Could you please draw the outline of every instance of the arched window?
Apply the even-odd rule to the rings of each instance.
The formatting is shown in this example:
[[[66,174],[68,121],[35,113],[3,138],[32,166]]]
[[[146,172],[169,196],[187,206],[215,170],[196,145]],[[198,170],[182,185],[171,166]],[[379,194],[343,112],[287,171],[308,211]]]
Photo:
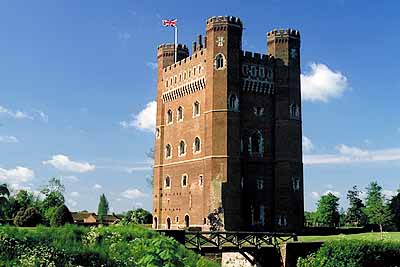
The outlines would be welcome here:
[[[181,181],[182,187],[187,187],[188,181],[188,177],[185,173],[183,176],[182,174],[182,180]]]
[[[239,100],[237,96],[235,95],[237,94],[231,94],[228,99],[228,109],[234,111],[239,111]]]
[[[294,192],[298,192],[300,189],[300,178],[298,177],[292,177],[292,184],[293,190]]]
[[[171,178],[168,176],[166,176],[165,181],[165,188],[170,188],[171,186]]]
[[[185,215],[184,219],[185,223],[185,227],[188,228],[190,224],[190,220],[189,215]]]
[[[171,220],[168,216],[166,223],[166,227],[169,231],[171,228]]]
[[[204,182],[204,179],[203,175],[199,175],[199,186],[202,187]]]
[[[165,150],[165,158],[167,158],[167,159],[172,157],[172,149],[170,144],[167,144]]]
[[[196,153],[200,152],[201,148],[201,142],[199,137],[196,137],[194,141],[193,148],[194,153]]]
[[[290,118],[295,119],[299,119],[300,115],[300,110],[299,106],[295,104],[291,104],[290,107]]]
[[[195,117],[200,115],[200,103],[198,101],[194,101],[196,102],[193,104],[193,116]]]
[[[172,110],[169,109],[167,112],[167,124],[169,124],[173,123],[173,114]]]
[[[183,121],[183,107],[181,106],[179,106],[177,112],[177,119],[178,123],[179,121]]]
[[[158,221],[157,217],[154,217],[153,222],[154,220],[154,229],[158,229]]]
[[[225,56],[224,58],[223,54],[217,54],[215,58],[214,65],[214,66],[216,70],[223,69],[225,66]]]
[[[185,155],[186,151],[186,145],[184,141],[182,140],[181,139],[179,146],[179,156]]]
[[[156,128],[155,135],[157,139],[160,137],[160,129],[158,128]]]
[[[263,137],[260,131],[257,130],[257,131],[250,136],[249,141],[249,152],[253,154],[263,154],[264,150]]]

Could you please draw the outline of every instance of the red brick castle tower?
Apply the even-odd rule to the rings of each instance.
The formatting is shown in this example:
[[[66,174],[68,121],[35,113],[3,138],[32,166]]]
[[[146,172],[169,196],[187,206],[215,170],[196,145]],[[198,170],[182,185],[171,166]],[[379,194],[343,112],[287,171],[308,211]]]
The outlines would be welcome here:
[[[300,79],[300,33],[294,30],[275,30],[267,33],[268,55],[242,51],[242,22],[236,17],[211,17],[206,24],[206,36],[193,43],[192,55],[185,45],[177,45],[177,60],[174,64],[174,44],[163,44],[158,47],[157,117],[156,124],[153,205],[154,229],[178,229],[192,227],[210,228],[210,215],[219,217],[225,230],[257,230],[299,231],[303,224],[303,181]]]

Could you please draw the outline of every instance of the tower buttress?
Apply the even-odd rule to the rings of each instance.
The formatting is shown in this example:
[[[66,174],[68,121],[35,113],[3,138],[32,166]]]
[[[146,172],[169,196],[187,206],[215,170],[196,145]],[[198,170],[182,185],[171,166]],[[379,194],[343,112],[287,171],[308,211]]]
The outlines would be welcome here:
[[[300,33],[292,29],[271,30],[267,35],[268,51],[275,59],[275,98],[274,121],[275,125],[274,136],[274,170],[274,185],[276,194],[275,199],[275,222],[278,228],[283,226],[287,229],[299,230],[303,224],[303,213],[304,209],[303,200],[303,176],[302,153],[302,132],[301,109],[300,68]],[[293,209],[293,203],[298,203],[297,207]]]

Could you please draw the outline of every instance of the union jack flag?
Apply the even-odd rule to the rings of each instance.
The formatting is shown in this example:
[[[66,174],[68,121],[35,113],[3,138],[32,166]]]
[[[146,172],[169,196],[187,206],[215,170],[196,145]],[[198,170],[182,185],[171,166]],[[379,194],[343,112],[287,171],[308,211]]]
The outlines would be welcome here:
[[[172,26],[170,27],[176,27],[177,25],[177,19],[173,19],[175,20],[162,20],[162,25],[166,27]]]

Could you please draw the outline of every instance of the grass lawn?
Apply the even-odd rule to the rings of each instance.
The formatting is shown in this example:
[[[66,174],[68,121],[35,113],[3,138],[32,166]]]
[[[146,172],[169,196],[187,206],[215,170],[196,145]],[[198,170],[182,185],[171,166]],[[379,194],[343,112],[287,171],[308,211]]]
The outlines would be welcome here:
[[[372,241],[377,240],[381,240],[381,236],[380,232],[368,232],[370,233],[353,234],[349,235],[339,234],[341,235],[319,236],[299,236],[299,241],[309,242],[314,241],[318,241],[339,240],[346,240],[350,239],[355,240],[368,240]],[[400,232],[384,232],[383,235],[385,241],[393,241],[400,242]]]

